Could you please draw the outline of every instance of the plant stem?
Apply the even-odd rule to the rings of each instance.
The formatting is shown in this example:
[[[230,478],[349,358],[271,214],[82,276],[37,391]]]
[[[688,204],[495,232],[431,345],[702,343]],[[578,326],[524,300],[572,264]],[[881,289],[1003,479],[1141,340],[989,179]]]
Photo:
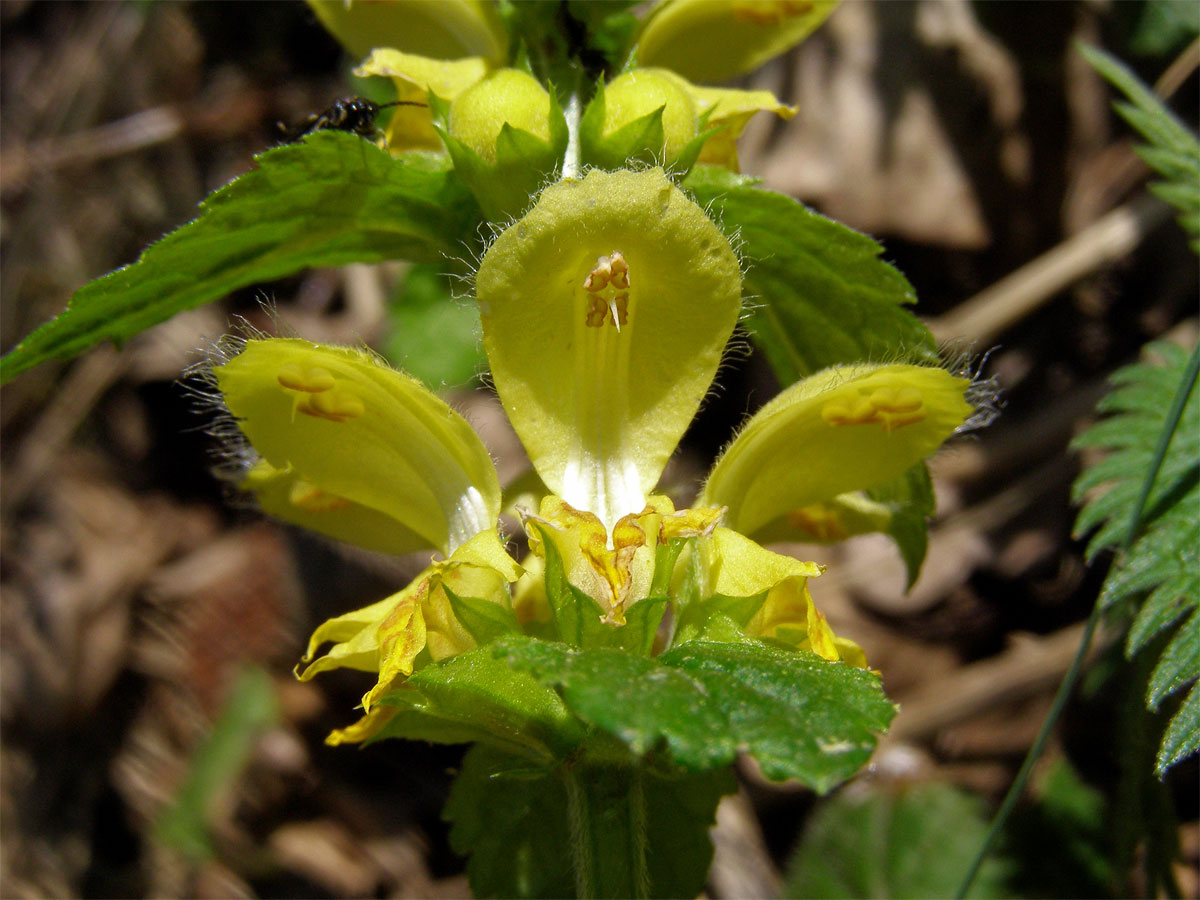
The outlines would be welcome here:
[[[1066,674],[1061,682],[1051,707],[1015,779],[991,823],[988,832],[955,896],[959,900],[965,897],[980,867],[989,854],[1005,823],[1023,792],[1034,765],[1038,759],[1076,684],[1097,626],[1101,618],[1101,608],[1097,602],[1088,620],[1077,651]]]
[[[568,768],[564,773],[569,811],[570,835],[577,896],[581,898],[610,897],[645,898],[649,896],[649,874],[647,864],[646,806],[642,771],[635,765],[626,766],[581,764]]]
[[[1022,765],[993,820],[983,843],[956,894],[960,900],[966,895],[982,863],[987,856],[1023,791],[1031,772],[1077,681],[1104,608],[1101,595],[1089,616],[1079,647],[1068,671],[1059,687],[1051,708]],[[1200,375],[1200,344],[1193,351],[1167,414],[1137,500],[1132,510],[1120,548],[1124,552],[1132,546],[1142,523],[1142,516],[1171,440],[1176,432],[1188,399]]]
[[[589,799],[578,770],[569,770],[565,777],[568,805],[572,858],[576,888],[576,896],[582,899],[596,897],[595,872],[595,837]]]
[[[582,112],[580,98],[578,92],[573,92],[568,99],[564,112],[568,134],[568,141],[563,162],[562,178],[580,178],[582,170],[580,140],[579,134]]]

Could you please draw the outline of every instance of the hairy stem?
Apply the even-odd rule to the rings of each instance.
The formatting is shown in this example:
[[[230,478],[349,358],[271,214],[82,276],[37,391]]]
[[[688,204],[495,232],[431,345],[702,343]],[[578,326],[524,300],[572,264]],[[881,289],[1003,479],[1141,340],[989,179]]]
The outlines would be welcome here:
[[[577,896],[581,898],[610,897],[644,898],[649,896],[649,877],[647,862],[646,806],[642,774],[638,766],[584,765],[568,768],[564,773],[568,803],[572,856]]]
[[[580,178],[582,170],[580,140],[579,135],[582,111],[579,93],[572,93],[567,102],[564,112],[568,133],[568,142],[564,157],[562,173],[562,178]]]

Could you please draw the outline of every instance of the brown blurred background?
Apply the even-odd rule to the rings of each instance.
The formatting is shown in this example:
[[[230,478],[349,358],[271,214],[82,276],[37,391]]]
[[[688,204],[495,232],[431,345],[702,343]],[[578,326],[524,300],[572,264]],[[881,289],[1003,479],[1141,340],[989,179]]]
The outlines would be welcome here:
[[[176,317],[120,348],[102,347],[68,364],[46,364],[3,389],[0,548],[0,895],[8,897],[137,896],[467,897],[468,890],[438,814],[461,749],[391,741],[365,750],[324,747],[323,735],[352,720],[366,677],[341,670],[302,686],[289,673],[313,624],[400,588],[422,563],[363,554],[284,527],[238,505],[210,473],[212,444],[179,376],[238,314],[265,325],[259,299],[268,297],[287,326],[313,340],[383,342],[402,265],[305,273]],[[815,37],[753,79],[800,108],[792,122],[755,121],[743,142],[743,170],[880,240],[921,297],[919,311],[951,348],[983,355],[1006,395],[1004,415],[986,431],[952,446],[934,461],[939,508],[921,581],[905,594],[900,559],[886,540],[864,537],[839,548],[796,548],[831,567],[812,590],[837,629],[861,642],[901,711],[864,781],[943,780],[996,801],[1009,783],[1067,666],[1104,572],[1084,566],[1067,491],[1081,464],[1066,444],[1088,421],[1108,374],[1156,336],[1192,346],[1196,340],[1197,263],[1168,213],[1143,199],[1146,172],[1110,107],[1110,91],[1073,50],[1075,40],[1107,47],[1126,58],[1195,126],[1197,48],[1132,53],[1139,5],[1101,2],[991,3],[923,2],[845,3]],[[348,82],[349,61],[301,3],[40,3],[0,2],[0,341],[5,349],[59,309],[79,285],[135,258],[144,246],[193,216],[203,196],[251,167],[253,155],[274,143],[276,120],[294,121],[362,88]],[[742,765],[743,792],[722,805],[711,896],[769,896],[815,802],[803,789],[769,783]],[[753,356],[730,369],[667,474],[669,487],[686,495],[738,421],[777,389],[764,362]],[[1076,706],[1051,754],[1066,754],[1101,791],[1113,788],[1105,705]],[[448,391],[499,457],[502,479],[519,475],[524,461],[492,395],[464,386]],[[1197,895],[1196,761],[1172,778],[1187,862],[1176,871],[1186,895]],[[229,728],[232,691],[246,738],[205,783],[197,774],[216,721]],[[197,790],[208,836],[197,847],[163,833],[163,814]]]

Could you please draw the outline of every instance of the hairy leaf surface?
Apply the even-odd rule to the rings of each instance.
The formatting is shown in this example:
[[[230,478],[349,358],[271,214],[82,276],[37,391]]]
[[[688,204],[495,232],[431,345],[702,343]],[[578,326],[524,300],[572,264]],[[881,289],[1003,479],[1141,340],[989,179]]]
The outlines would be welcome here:
[[[215,300],[238,288],[283,277],[307,267],[403,259],[429,263],[467,255],[481,214],[470,194],[439,157],[413,153],[398,160],[358,136],[323,130],[299,142],[274,148],[256,157],[257,167],[209,196],[201,205],[199,217],[147,248],[138,260],[78,289],[61,315],[42,325],[0,360],[0,380],[5,381],[46,359],[71,357],[106,339],[121,342],[183,310]]]

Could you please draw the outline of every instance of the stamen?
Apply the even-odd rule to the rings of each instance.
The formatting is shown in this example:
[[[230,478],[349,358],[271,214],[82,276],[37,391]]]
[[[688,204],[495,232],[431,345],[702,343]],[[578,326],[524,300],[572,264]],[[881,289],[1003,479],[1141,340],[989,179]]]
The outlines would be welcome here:
[[[873,424],[881,425],[887,432],[923,421],[926,417],[923,399],[919,390],[911,386],[905,386],[898,389],[888,388],[877,388],[868,396],[860,395],[849,398],[832,399],[821,408],[822,420],[833,426]]]
[[[319,393],[330,390],[337,384],[333,375],[325,368],[318,366],[304,367],[295,363],[290,363],[283,366],[277,373],[277,380],[281,386],[289,389],[311,393]]]
[[[612,254],[598,257],[597,262],[584,281],[582,288],[591,295],[588,299],[585,314],[585,324],[589,327],[601,327],[611,314],[612,323],[618,333],[627,320],[630,281],[629,266],[620,251],[613,251]]]
[[[298,402],[296,408],[301,413],[339,423],[361,416],[365,413],[365,406],[359,398],[344,388],[337,390],[311,394]]]
[[[289,500],[293,505],[310,513],[317,513],[326,512],[351,506],[351,501],[337,495],[325,491],[313,484],[303,479],[297,479],[290,489]]]
[[[818,540],[825,541],[846,539],[848,534],[836,512],[822,504],[814,504],[794,511],[787,514],[787,518],[792,526],[811,535]]]

